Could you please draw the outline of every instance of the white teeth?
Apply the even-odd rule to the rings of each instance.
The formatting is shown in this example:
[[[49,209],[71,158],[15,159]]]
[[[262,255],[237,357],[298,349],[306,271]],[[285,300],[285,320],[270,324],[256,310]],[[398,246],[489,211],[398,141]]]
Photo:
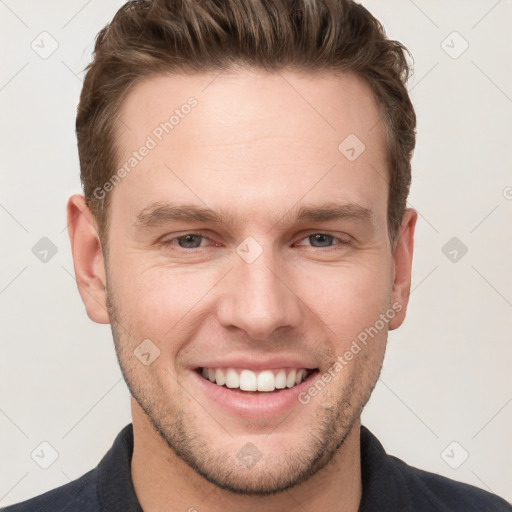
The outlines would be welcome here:
[[[286,384],[287,387],[290,388],[294,386],[295,384],[296,374],[296,370],[292,369],[294,370],[291,370],[287,377]]]
[[[221,386],[225,384],[226,383],[226,379],[225,375],[223,371],[219,369],[216,369],[215,372],[215,379],[217,384]]]
[[[239,388],[244,391],[251,391],[270,392],[279,389],[290,388],[301,383],[309,372],[305,369],[288,369],[264,370],[260,372],[256,372],[247,369],[237,370],[233,368],[202,368],[201,373],[204,378],[220,386],[225,386],[231,389]]]
[[[228,388],[239,388],[240,384],[240,379],[237,372],[233,369],[228,369],[226,373],[226,383],[225,383]]]
[[[255,373],[249,370],[243,369],[240,374],[240,389],[246,391],[257,391],[257,379]]]
[[[275,382],[276,378],[271,370],[267,370],[260,373],[257,378],[257,391],[273,391],[276,387]]]
[[[275,378],[275,388],[278,389],[284,389],[286,386],[286,373],[284,370],[280,370],[277,374]]]

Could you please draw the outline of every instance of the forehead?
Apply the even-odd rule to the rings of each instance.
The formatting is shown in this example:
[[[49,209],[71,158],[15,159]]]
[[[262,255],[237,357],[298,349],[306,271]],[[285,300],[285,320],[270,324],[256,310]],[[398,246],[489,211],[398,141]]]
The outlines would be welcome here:
[[[335,142],[349,129],[363,140],[369,140],[376,123],[380,122],[380,115],[373,93],[366,82],[351,73],[318,72],[314,73],[299,73],[295,71],[267,72],[242,68],[237,71],[228,71],[183,75],[157,75],[143,80],[133,87],[123,104],[120,114],[122,121],[118,127],[125,143],[134,143],[152,131],[162,122],[168,121],[174,112],[183,108],[191,98],[195,98],[199,106],[186,124],[201,125],[194,138],[180,136],[181,130],[173,130],[173,138],[182,143],[196,145],[202,142],[231,144],[244,142],[258,134],[262,136],[283,135],[306,137],[313,144],[327,135],[326,143]]]
[[[234,72],[155,76],[138,83],[127,97],[120,112],[118,129],[119,167],[125,169],[124,175],[113,191],[112,208],[121,210],[131,219],[151,202],[181,200],[210,208],[232,206],[234,211],[271,209],[274,219],[279,208],[288,209],[304,197],[309,204],[326,197],[330,201],[355,202],[367,207],[381,204],[385,210],[387,195],[387,180],[385,139],[378,106],[368,85],[355,75],[330,73],[302,74],[293,71],[273,73],[244,69]],[[276,194],[282,197],[278,205],[275,201]]]

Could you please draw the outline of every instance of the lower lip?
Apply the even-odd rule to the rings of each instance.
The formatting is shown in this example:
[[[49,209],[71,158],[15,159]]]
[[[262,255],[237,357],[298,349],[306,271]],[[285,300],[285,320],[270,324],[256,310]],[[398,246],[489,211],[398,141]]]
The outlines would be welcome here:
[[[299,394],[310,386],[318,372],[314,372],[304,381],[299,384],[292,387],[273,392],[260,392],[248,393],[240,392],[239,389],[231,389],[224,386],[220,386],[204,378],[195,371],[191,371],[193,377],[204,394],[218,405],[222,409],[243,418],[264,418],[277,417],[287,413],[295,406],[301,405],[298,398]]]

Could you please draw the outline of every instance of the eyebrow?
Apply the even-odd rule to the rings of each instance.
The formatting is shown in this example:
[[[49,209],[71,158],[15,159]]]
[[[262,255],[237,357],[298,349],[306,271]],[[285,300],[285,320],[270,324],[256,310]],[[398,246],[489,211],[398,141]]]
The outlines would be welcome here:
[[[236,213],[224,210],[217,212],[211,209],[191,204],[177,204],[161,201],[153,203],[146,207],[137,214],[134,225],[143,228],[157,227],[172,222],[203,222],[232,224],[241,219],[241,215]],[[276,221],[274,225],[295,212],[295,223],[318,222],[336,220],[351,220],[369,222],[373,220],[374,214],[372,210],[356,203],[339,204],[334,202],[322,205],[303,205],[297,209],[293,209]]]

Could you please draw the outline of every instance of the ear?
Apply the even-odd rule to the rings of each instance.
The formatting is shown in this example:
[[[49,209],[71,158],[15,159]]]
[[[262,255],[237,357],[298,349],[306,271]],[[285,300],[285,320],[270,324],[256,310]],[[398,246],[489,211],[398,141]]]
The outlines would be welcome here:
[[[396,305],[397,314],[389,323],[389,331],[398,328],[404,321],[410,293],[412,261],[413,255],[413,244],[414,232],[417,219],[417,213],[413,208],[408,208],[405,212],[395,240],[393,252],[393,260],[394,274],[392,294],[392,304],[400,304],[401,309]]]
[[[111,323],[106,305],[106,277],[104,257],[98,233],[97,223],[92,213],[86,204],[84,195],[74,195],[69,198],[67,205],[67,213],[68,231],[70,239],[76,280],[79,292],[86,309],[89,318],[95,322],[102,324]]]

